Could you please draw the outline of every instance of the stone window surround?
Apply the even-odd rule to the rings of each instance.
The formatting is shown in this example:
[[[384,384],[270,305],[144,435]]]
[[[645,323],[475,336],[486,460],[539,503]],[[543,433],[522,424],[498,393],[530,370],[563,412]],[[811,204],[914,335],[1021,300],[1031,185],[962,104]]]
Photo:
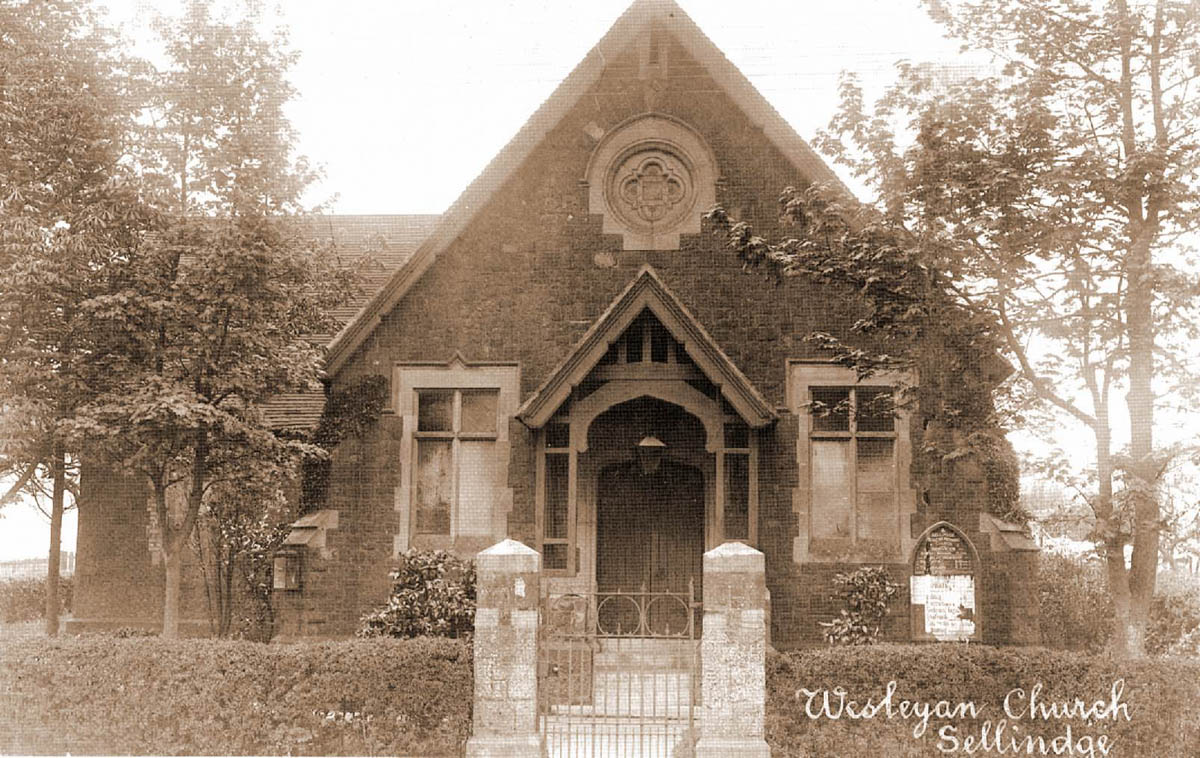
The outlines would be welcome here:
[[[679,250],[680,234],[699,234],[702,215],[715,205],[719,172],[714,154],[700,134],[687,124],[671,116],[651,112],[632,117],[607,130],[592,153],[584,178],[587,187],[589,213],[603,216],[602,233],[623,235],[623,250]],[[678,182],[685,189],[677,210],[668,211],[660,224],[637,220],[630,208],[622,208],[623,187],[633,166],[647,161],[663,166],[665,160],[679,169]]]
[[[417,426],[416,391],[420,389],[481,389],[498,391],[496,436],[494,442],[502,473],[507,471],[509,443],[508,421],[514,416],[519,406],[520,370],[516,362],[469,362],[458,353],[446,363],[418,362],[397,363],[393,366],[391,408],[401,419],[402,433],[398,466],[399,474],[394,503],[398,515],[397,530],[393,542],[393,556],[399,556],[413,545],[415,510],[412,506],[415,493],[413,474],[416,463],[415,431]],[[500,487],[492,504],[490,534],[495,539],[501,539],[507,532],[507,516],[512,507],[512,489],[507,487]],[[452,550],[454,540],[465,533],[459,522],[458,503],[452,505],[450,534],[443,549]],[[421,535],[424,541],[432,535]],[[481,536],[477,531],[471,536]],[[507,483],[506,473],[502,480]]]
[[[915,375],[905,372],[878,372],[859,381],[853,369],[829,361],[806,359],[791,359],[787,361],[786,404],[790,412],[796,415],[799,423],[796,449],[797,486],[793,493],[793,508],[799,523],[799,533],[793,540],[793,561],[797,563],[820,562],[903,562],[910,557],[917,541],[910,535],[909,520],[916,511],[916,494],[909,477],[912,458],[910,434],[910,413],[901,409],[896,412],[894,458],[896,471],[895,506],[898,540],[887,555],[866,552],[851,540],[837,555],[813,552],[811,540],[812,487],[811,454],[812,422],[808,407],[811,400],[810,388],[826,386],[881,387],[915,386]]]

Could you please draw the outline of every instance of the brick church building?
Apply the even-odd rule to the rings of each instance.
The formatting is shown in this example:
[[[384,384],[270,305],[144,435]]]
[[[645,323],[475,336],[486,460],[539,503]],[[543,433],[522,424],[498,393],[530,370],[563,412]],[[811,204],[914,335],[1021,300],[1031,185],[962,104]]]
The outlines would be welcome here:
[[[929,442],[955,434],[930,422],[941,387],[978,386],[984,397],[1008,372],[999,360],[956,369],[962,375],[918,377],[920,404],[893,413],[875,411],[905,377],[874,376],[862,381],[804,338],[816,330],[848,338],[862,305],[798,277],[776,287],[748,274],[702,216],[717,203],[767,237],[780,233],[777,198],[781,188],[819,182],[841,186],[834,174],[676,4],[668,0],[637,0],[441,217],[331,217],[321,233],[373,257],[369,299],[344,308],[345,327],[329,342],[329,393],[374,375],[387,381],[387,403],[371,430],[335,449],[327,495],[297,521],[275,567],[277,634],[284,637],[352,636],[362,615],[386,601],[391,567],[410,548],[441,548],[467,557],[509,536],[540,551],[549,592],[651,588],[679,591],[700,580],[700,555],[727,540],[744,540],[765,553],[772,643],[783,648],[820,640],[820,625],[842,607],[831,578],[863,565],[882,565],[903,588],[885,631],[889,640],[968,639],[999,643],[1036,643],[1035,551],[1021,526],[999,520],[987,506],[1016,483],[969,456],[947,461],[924,452]],[[115,478],[84,471],[74,629],[155,624],[161,615],[162,572],[144,493]],[[313,427],[321,415],[320,393],[279,398],[268,411],[277,427]],[[203,593],[195,571],[185,577],[184,616],[198,632],[206,629]],[[813,402],[849,412],[814,415]]]

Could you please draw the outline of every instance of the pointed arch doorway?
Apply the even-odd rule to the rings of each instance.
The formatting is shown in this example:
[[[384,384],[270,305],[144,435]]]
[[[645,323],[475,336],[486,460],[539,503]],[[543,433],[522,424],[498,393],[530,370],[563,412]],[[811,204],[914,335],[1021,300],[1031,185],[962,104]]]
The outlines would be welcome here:
[[[731,538],[756,543],[758,530],[758,434],[775,420],[774,410],[649,266],[644,267],[518,412],[517,418],[535,432],[534,524],[550,595],[590,594],[655,587],[681,592],[692,579],[699,594],[703,552]],[[634,458],[639,441],[649,435],[665,443],[661,474],[636,470]]]

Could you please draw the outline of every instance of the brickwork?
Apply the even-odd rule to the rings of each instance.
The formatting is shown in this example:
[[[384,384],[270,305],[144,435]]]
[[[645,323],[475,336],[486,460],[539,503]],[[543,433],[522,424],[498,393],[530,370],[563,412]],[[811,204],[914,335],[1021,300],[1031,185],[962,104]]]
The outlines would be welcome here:
[[[162,562],[151,555],[148,533],[149,518],[147,488],[139,477],[127,475],[86,463],[81,473],[80,502],[90,505],[79,509],[77,541],[77,563],[72,618],[66,625],[69,632],[125,628],[161,629],[164,571]],[[180,600],[182,634],[207,634],[209,630],[202,579],[194,552],[185,547]]]
[[[846,300],[797,282],[777,288],[743,272],[723,241],[710,234],[685,235],[678,251],[622,252],[620,236],[600,234],[600,216],[586,214],[585,189],[580,185],[593,144],[584,127],[594,122],[607,130],[643,110],[636,50],[618,59],[565,117],[392,312],[386,316],[338,378],[384,372],[396,361],[445,360],[458,350],[470,360],[518,360],[521,366],[523,396],[535,389],[645,262],[649,262],[757,387],[775,404],[783,403],[783,359],[813,354],[802,338],[817,327],[845,335],[853,316]],[[769,141],[676,44],[668,53],[672,63],[656,110],[685,121],[700,132],[715,152],[722,173],[717,200],[767,233],[777,231],[775,198],[781,188],[803,179]]]
[[[509,485],[513,490],[513,509],[508,518],[508,536],[532,546],[537,546],[535,502],[534,490],[536,465],[533,432],[519,421],[514,419],[510,421],[509,432],[511,442],[509,468]]]

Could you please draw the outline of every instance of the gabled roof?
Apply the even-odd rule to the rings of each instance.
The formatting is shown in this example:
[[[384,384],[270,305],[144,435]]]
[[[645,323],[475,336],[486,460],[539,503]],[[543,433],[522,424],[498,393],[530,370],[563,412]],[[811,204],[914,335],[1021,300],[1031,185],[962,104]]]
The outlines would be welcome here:
[[[559,365],[518,411],[517,417],[528,426],[538,428],[546,424],[572,391],[602,359],[610,347],[645,309],[649,309],[675,340],[683,344],[688,355],[700,370],[720,391],[722,395],[752,428],[761,428],[777,418],[770,404],[728,357],[677,297],[662,281],[652,267],[644,265],[626,288],[609,306]]]
[[[303,219],[312,238],[331,242],[334,253],[345,263],[357,262],[361,278],[362,290],[331,311],[331,316],[343,326],[386,284],[436,226],[439,217],[435,215],[317,215]],[[324,408],[324,392],[320,389],[279,395],[271,398],[262,408],[265,423],[272,429],[311,429],[317,425]],[[313,340],[328,343],[334,335],[310,335]]]
[[[346,263],[358,263],[362,290],[331,311],[330,315],[343,326],[351,321],[367,302],[385,286],[435,228],[440,216],[427,214],[383,215],[359,215],[325,214],[306,218],[311,236],[315,239],[332,242],[333,252]],[[327,345],[333,338],[334,334],[319,335]]]
[[[442,217],[436,229],[410,259],[332,340],[326,369],[334,375],[441,253],[448,247],[522,163],[600,77],[608,61],[615,58],[652,24],[657,24],[675,37],[748,117],[809,181],[833,184],[852,196],[834,173],[673,0],[636,0],[597,44],[475,180],[466,189]]]

